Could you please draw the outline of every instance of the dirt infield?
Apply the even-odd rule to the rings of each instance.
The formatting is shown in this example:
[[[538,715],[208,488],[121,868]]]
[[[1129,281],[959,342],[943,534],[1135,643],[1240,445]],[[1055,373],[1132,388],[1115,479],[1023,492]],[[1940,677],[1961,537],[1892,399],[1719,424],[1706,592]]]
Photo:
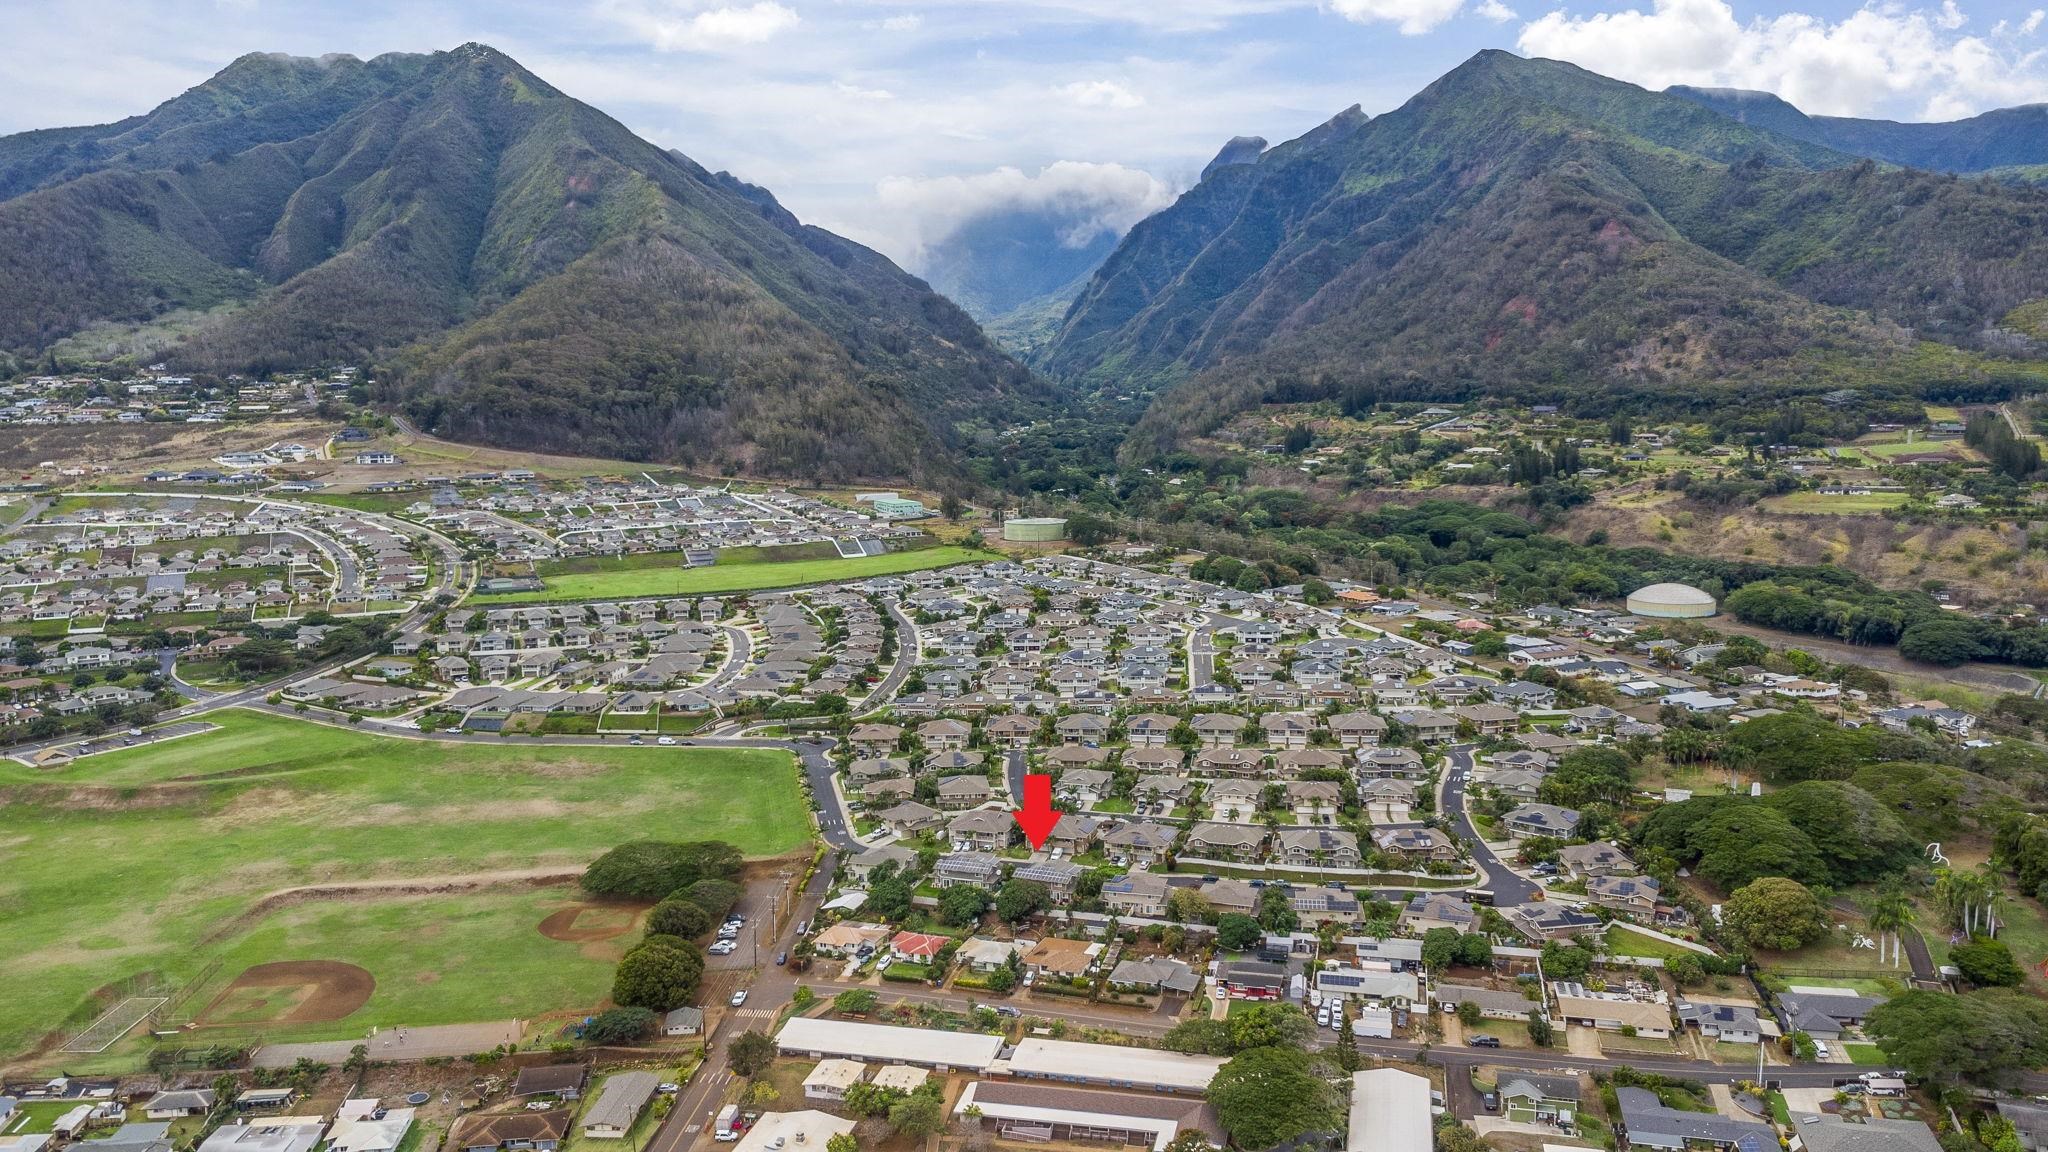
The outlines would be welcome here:
[[[375,979],[366,969],[346,963],[319,961],[262,963],[248,968],[210,1002],[197,1020],[201,1027],[242,1027],[254,1024],[323,1023],[342,1020],[364,1006],[375,989]]]
[[[562,908],[552,913],[538,925],[538,931],[545,938],[556,941],[585,943],[606,941],[620,937],[632,931],[645,907],[644,905],[621,903],[579,903]]]

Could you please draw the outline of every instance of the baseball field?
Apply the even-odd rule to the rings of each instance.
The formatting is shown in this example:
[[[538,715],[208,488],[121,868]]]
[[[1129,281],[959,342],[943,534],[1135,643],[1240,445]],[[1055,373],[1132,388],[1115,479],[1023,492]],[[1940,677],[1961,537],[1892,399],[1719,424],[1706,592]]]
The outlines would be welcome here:
[[[219,731],[39,769],[0,760],[0,912],[9,939],[0,961],[0,1064],[50,1046],[50,1036],[117,985],[191,989],[194,976],[209,974],[174,1016],[278,1039],[325,1039],[358,1034],[370,1025],[424,1024],[520,1016],[595,1003],[608,985],[610,965],[637,909],[579,909],[575,888],[551,885],[619,841],[643,837],[729,840],[751,856],[776,856],[803,846],[812,832],[793,757],[775,750],[460,744],[380,736],[253,711],[214,713]],[[61,1062],[76,1072],[122,1057],[118,1048],[100,1057],[66,1055]]]

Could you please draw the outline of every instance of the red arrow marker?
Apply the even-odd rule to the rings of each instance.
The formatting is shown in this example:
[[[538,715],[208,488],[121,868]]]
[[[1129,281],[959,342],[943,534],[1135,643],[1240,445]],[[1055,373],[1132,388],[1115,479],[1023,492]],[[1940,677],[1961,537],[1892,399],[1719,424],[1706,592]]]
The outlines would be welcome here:
[[[1027,774],[1024,778],[1024,808],[1013,810],[1013,815],[1033,850],[1041,849],[1062,815],[1052,807],[1052,778],[1045,774]]]

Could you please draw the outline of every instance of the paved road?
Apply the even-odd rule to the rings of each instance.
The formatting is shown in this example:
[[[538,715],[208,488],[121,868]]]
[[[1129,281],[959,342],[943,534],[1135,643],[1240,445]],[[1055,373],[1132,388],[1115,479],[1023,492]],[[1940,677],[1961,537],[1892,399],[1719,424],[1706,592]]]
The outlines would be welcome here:
[[[178,676],[175,667],[177,649],[166,648],[157,650],[155,654],[158,661],[159,673],[173,691],[189,700],[197,701],[210,697],[212,693],[185,682]]]
[[[702,692],[710,692],[738,679],[752,659],[752,641],[745,629],[734,625],[720,625],[726,635],[728,651],[724,664],[712,677],[696,690]]]
[[[1028,754],[1022,750],[1011,750],[1005,754],[1005,778],[1013,804],[1021,807],[1024,795],[1025,777],[1028,773]]]
[[[758,893],[750,893],[755,905],[742,905],[756,927],[755,947],[735,953],[733,959],[757,950],[768,966],[721,973],[705,983],[723,989],[734,983],[748,990],[748,1001],[742,1008],[722,1010],[705,1039],[705,1060],[646,1147],[645,1152],[679,1152],[697,1141],[714,1120],[726,1089],[735,1078],[728,1067],[725,1040],[749,1030],[773,1032],[779,1010],[792,999],[798,980],[795,974],[772,963],[773,955],[794,946],[796,923],[813,919],[830,885],[836,864],[829,853],[792,909],[775,908],[779,916],[771,917],[758,906]]]
[[[886,708],[892,704],[898,690],[922,659],[921,638],[915,622],[895,601],[885,601],[885,608],[895,623],[896,654],[894,664],[884,678],[865,696],[864,703],[876,701],[875,708]]]
[[[1190,690],[1205,687],[1214,682],[1215,635],[1216,625],[1211,622],[1202,624],[1190,632],[1188,639],[1188,682]]]
[[[11,535],[32,523],[52,505],[53,499],[46,497],[35,497],[26,501],[20,514],[13,520],[0,529],[0,537]]]
[[[1444,769],[1439,775],[1438,808],[1450,821],[1455,834],[1467,843],[1486,880],[1485,887],[1493,893],[1496,904],[1502,907],[1527,903],[1540,898],[1540,886],[1516,874],[1481,838],[1467,810],[1467,789],[1475,762],[1474,751],[1470,745],[1449,748]]]

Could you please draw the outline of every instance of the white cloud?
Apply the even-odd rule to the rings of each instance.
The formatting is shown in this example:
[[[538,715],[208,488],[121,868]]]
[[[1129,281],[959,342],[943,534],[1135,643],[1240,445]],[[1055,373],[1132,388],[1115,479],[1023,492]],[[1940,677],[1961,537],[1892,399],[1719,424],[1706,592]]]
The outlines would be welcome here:
[[[2031,35],[2037,32],[2043,25],[2044,17],[2048,17],[2048,12],[2041,9],[2032,10],[2019,27],[2019,33],[2026,35]]]
[[[884,179],[875,187],[880,218],[897,221],[896,234],[881,241],[915,269],[921,268],[925,250],[975,220],[1000,212],[1031,212],[1047,217],[1064,245],[1079,249],[1104,234],[1120,235],[1138,221],[1171,203],[1176,190],[1148,172],[1118,164],[1058,161],[1030,176],[1013,166],[965,176]]]
[[[880,21],[878,26],[882,31],[903,33],[915,31],[922,26],[923,18],[919,13],[910,12],[890,16]]]
[[[2048,69],[2042,53],[1995,40],[1958,34],[1944,21],[1962,16],[1951,5],[1940,11],[1866,6],[1838,22],[1795,11],[1740,23],[1725,0],[1656,0],[1652,11],[1633,9],[1578,17],[1560,9],[1523,26],[1517,45],[1525,54],[1568,60],[1604,74],[1659,88],[1674,84],[1740,87],[1774,92],[1807,112],[1836,115],[1903,114],[1931,119],[1955,118],[1993,107],[2048,99]]]
[[[1431,31],[1457,14],[1463,6],[1463,0],[1331,0],[1332,8],[1347,19],[1359,23],[1383,22],[1396,24],[1403,35],[1421,35]]]
[[[1475,11],[1479,16],[1496,23],[1509,23],[1519,18],[1518,13],[1498,0],[1484,0]]]
[[[894,94],[886,89],[864,88],[854,84],[843,82],[835,82],[834,89],[842,95],[852,99],[875,101],[894,100]]]
[[[724,5],[713,7],[670,0],[606,0],[598,9],[660,51],[715,52],[762,44],[802,22],[797,12],[773,0],[759,0],[749,5]]]
[[[1107,80],[1079,81],[1056,87],[1052,91],[1070,102],[1084,108],[1101,108],[1127,110],[1139,107],[1145,103],[1144,97],[1122,84]]]

